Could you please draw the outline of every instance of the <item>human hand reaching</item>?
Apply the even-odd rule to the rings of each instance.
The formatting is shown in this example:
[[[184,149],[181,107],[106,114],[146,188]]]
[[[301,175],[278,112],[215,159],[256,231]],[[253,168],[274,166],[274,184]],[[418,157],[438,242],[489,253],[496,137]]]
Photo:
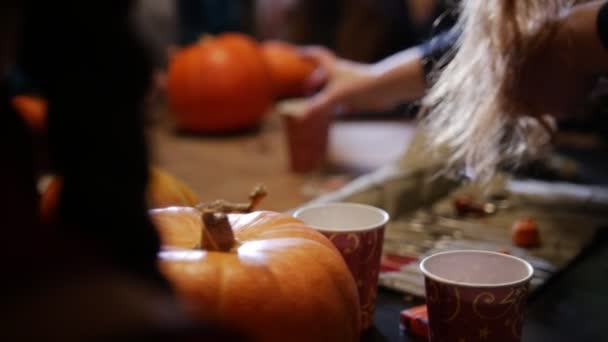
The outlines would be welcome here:
[[[373,89],[377,76],[372,73],[371,66],[339,58],[331,51],[322,47],[308,47],[302,49],[304,54],[316,60],[320,67],[312,74],[306,82],[306,87],[310,92],[319,91],[309,101],[306,115],[312,115],[332,113],[338,115],[359,111],[372,110],[385,110],[386,106],[370,97],[369,94]]]
[[[328,49],[320,47],[306,47],[301,50],[306,55],[316,60],[320,66],[307,81],[307,87],[310,92],[319,90],[310,100],[303,116],[324,115],[343,115],[348,113],[368,111],[373,112],[389,111],[401,103],[417,99],[423,95],[426,85],[422,63],[421,51],[417,48],[408,49],[373,64],[365,64],[339,58]]]

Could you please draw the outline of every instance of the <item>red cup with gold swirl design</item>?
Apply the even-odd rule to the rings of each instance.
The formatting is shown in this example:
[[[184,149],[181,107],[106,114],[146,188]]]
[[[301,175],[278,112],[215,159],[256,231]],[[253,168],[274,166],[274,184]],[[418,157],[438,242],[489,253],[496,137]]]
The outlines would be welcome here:
[[[428,311],[431,342],[468,342],[472,341],[517,342],[521,341],[523,316],[531,278],[533,274],[533,267],[524,260],[516,257],[496,252],[469,250],[461,250],[438,253],[430,256],[421,261],[420,267],[425,276],[426,298]]]
[[[383,210],[372,206],[354,203],[328,203],[300,208],[293,215],[315,228],[329,238],[340,252],[349,268],[357,284],[361,308],[361,325],[363,330],[367,329],[372,326],[376,300],[378,279],[385,227],[390,215]]]

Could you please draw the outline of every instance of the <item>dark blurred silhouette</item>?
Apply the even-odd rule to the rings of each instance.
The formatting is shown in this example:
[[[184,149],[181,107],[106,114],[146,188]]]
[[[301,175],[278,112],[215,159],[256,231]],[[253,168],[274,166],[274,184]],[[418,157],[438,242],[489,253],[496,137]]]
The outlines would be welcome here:
[[[232,1],[214,0],[179,0],[175,2],[178,31],[178,41],[181,45],[193,43],[204,34],[217,34],[228,31],[240,31],[254,35],[260,39],[281,39],[303,45],[322,45],[335,51],[341,57],[363,62],[372,62],[406,48],[420,43],[429,38],[434,30],[436,21],[450,7],[451,0],[305,0],[236,0]]]
[[[148,175],[148,159],[142,122],[144,97],[149,87],[151,64],[132,27],[131,12],[132,2],[123,0],[87,2],[57,1],[8,1],[0,4],[0,155],[3,159],[0,177],[4,183],[0,204],[0,216],[3,220],[1,258],[5,263],[0,289],[4,297],[0,311],[0,340],[59,340],[63,341],[130,340],[222,340],[237,339],[236,335],[219,328],[191,322],[174,299],[171,289],[157,268],[157,253],[161,244],[147,216],[144,193]],[[9,104],[13,90],[8,79],[9,69],[16,69],[48,100],[48,152],[53,169],[63,177],[64,184],[57,219],[48,225],[40,223],[32,138],[25,125]]]
[[[247,33],[251,33],[251,16],[254,0],[233,0],[229,1],[221,0],[176,0],[176,4],[179,30],[178,28],[179,43],[182,45],[190,44],[200,39],[202,35],[207,34],[213,35],[229,31],[238,31]]]
[[[331,49],[340,57],[361,62],[373,62],[397,52],[420,43],[431,37],[435,27],[435,20],[446,11],[448,0],[341,0],[329,1],[319,0],[293,1],[259,0],[256,6],[256,33],[262,38],[274,38],[285,39],[300,45],[321,45]]]

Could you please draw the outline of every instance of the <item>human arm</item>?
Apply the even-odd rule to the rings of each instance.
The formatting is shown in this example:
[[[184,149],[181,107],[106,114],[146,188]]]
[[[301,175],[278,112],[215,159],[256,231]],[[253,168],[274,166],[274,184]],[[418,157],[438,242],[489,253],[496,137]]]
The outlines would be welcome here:
[[[340,113],[358,111],[383,111],[392,109],[399,104],[419,99],[423,96],[427,86],[427,76],[436,63],[455,42],[458,34],[453,31],[443,33],[423,44],[402,51],[373,64],[362,64],[338,58],[326,49],[316,47],[304,49],[308,54],[319,61],[322,67],[309,79],[309,88],[318,88],[323,86],[322,90],[310,100],[309,114],[335,112]]]

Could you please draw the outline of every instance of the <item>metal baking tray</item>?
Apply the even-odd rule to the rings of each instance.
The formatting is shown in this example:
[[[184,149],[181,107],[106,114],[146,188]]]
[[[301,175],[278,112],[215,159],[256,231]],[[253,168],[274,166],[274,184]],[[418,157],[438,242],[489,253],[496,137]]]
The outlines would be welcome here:
[[[441,162],[415,160],[411,155],[400,161],[358,178],[336,191],[322,196],[304,205],[341,201],[361,203],[377,206],[387,210],[391,216],[385,235],[383,250],[383,269],[380,275],[380,286],[417,296],[424,296],[424,280],[417,263],[425,256],[436,252],[454,249],[473,249],[503,251],[524,258],[534,266],[535,272],[532,282],[533,289],[540,285],[555,272],[564,267],[590,242],[598,229],[603,226],[608,226],[608,188],[556,182],[546,182],[532,179],[524,180],[513,179],[509,174],[498,174],[489,183],[479,184],[459,181],[439,173],[443,166]],[[516,247],[511,241],[511,227],[514,221],[523,217],[533,217],[538,221],[541,238],[541,247],[529,249]],[[495,212],[482,216],[459,216],[454,208],[454,198],[463,194],[469,195],[492,203]]]

